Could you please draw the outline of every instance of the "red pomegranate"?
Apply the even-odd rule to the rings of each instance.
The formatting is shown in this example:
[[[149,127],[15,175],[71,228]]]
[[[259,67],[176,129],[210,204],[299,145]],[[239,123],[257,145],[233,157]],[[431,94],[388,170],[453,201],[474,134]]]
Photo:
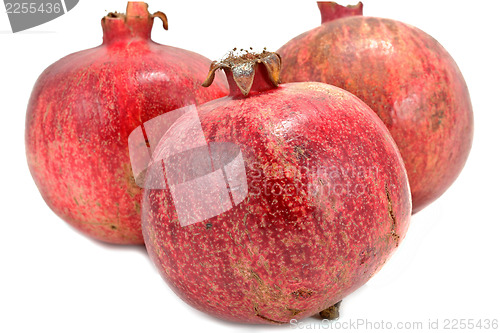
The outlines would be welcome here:
[[[203,81],[209,60],[195,53],[153,42],[150,37],[154,17],[161,18],[166,29],[167,23],[165,15],[159,12],[150,16],[146,3],[129,1],[126,14],[112,13],[102,19],[103,35],[103,45],[69,55],[50,66],[42,73],[35,85],[28,105],[25,136],[27,159],[31,173],[45,201],[57,215],[85,234],[105,242],[127,244],[143,244],[141,228],[140,202],[143,191],[136,185],[132,172],[127,142],[129,133],[144,122],[170,110],[195,102],[201,103],[228,94],[225,82],[221,79],[209,90],[197,89]]]
[[[442,195],[458,176],[465,163],[471,148],[473,132],[473,116],[471,102],[465,81],[453,59],[437,41],[419,29],[394,20],[362,16],[362,5],[344,7],[332,2],[318,2],[322,18],[322,25],[291,40],[278,51],[283,57],[284,65],[282,77],[284,82],[316,81],[328,83],[344,89],[356,95],[372,108],[387,126],[399,148],[407,169],[411,189],[414,214]]]
[[[225,69],[230,88],[230,95],[184,111],[156,146],[147,176],[143,205],[143,232],[148,252],[165,280],[182,299],[199,310],[226,320],[247,323],[279,324],[310,316],[330,307],[366,282],[384,264],[406,233],[411,213],[411,198],[404,165],[396,146],[385,126],[369,107],[349,92],[323,83],[292,83],[278,86],[281,61],[278,54],[264,51],[261,55],[249,54],[212,63],[206,85],[211,85],[216,69]]]

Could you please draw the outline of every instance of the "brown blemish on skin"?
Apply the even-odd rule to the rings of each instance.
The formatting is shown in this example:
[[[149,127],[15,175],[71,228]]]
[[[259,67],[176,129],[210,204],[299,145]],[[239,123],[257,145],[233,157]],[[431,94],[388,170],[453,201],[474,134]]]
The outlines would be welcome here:
[[[294,317],[299,314],[303,312],[304,310],[295,309],[287,308],[286,308],[290,313],[292,317]]]
[[[264,283],[263,281],[257,273],[251,269],[250,270],[251,277],[255,279],[258,283],[258,284],[262,286]]]
[[[310,156],[307,152],[303,145],[298,145],[294,147],[294,152],[296,155],[298,159],[306,159],[310,158]]]
[[[432,131],[437,131],[440,127],[444,117],[445,117],[445,115],[444,110],[440,109],[439,108],[436,112],[432,114]]]
[[[278,321],[267,317],[261,314],[260,313],[258,308],[255,304],[253,308],[256,316],[262,319],[275,324],[283,324],[288,322],[286,322]]]
[[[303,289],[301,288],[291,293],[295,298],[299,299],[306,299],[310,297],[314,292],[314,291],[307,289]]]
[[[137,202],[135,202],[134,205],[135,210],[137,214],[140,214],[141,212],[141,205]]]
[[[400,246],[399,245],[399,241],[400,237],[396,232],[396,218],[393,210],[393,206],[392,202],[388,188],[386,183],[385,188],[386,195],[388,202],[388,212],[392,222],[391,227],[391,235],[392,239],[396,242],[396,247]]]
[[[367,260],[367,256],[365,251],[362,251],[361,254],[362,257],[360,261],[360,265],[361,265],[365,264]]]
[[[117,227],[115,225],[111,225],[110,228],[113,230],[117,230]]]

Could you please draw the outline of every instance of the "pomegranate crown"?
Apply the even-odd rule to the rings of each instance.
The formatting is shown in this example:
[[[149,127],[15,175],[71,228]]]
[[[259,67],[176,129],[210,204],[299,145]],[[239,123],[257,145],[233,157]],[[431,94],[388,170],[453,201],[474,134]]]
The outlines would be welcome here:
[[[338,19],[354,16],[363,16],[363,3],[359,2],[355,5],[351,5],[343,6],[331,1],[318,1],[317,4],[321,14],[322,23],[326,23]]]
[[[151,20],[155,18],[159,18],[162,21],[164,30],[168,30],[168,21],[166,16],[162,11],[157,11],[151,15],[148,9],[149,5],[147,3],[139,1],[130,1],[127,3],[126,14],[119,13],[115,11],[110,13],[102,19],[104,21],[108,18],[119,18],[125,21],[128,19],[142,19]]]
[[[149,13],[147,4],[143,2],[136,2],[130,1],[127,5],[126,13],[124,14],[116,12],[110,13],[101,19],[104,35],[104,42],[108,42],[120,40],[124,37],[140,37],[150,39],[153,22],[154,18],[158,18],[162,21],[164,30],[168,30],[168,21],[166,15],[162,12],[158,11],[152,14]]]
[[[215,72],[219,69],[225,70],[227,77],[232,73],[232,78],[244,96],[248,95],[253,85],[257,65],[263,64],[267,72],[267,77],[272,84],[276,87],[280,85],[281,57],[277,53],[264,50],[260,53],[256,53],[248,51],[242,55],[235,55],[236,48],[232,50],[223,60],[217,61],[213,61],[210,66],[209,73],[202,86],[209,87],[212,83],[215,77]]]

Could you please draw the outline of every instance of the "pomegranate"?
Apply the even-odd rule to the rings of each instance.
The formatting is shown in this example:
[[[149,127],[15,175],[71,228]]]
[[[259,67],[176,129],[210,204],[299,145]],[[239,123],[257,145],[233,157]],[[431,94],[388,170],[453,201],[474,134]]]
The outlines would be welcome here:
[[[365,283],[386,261],[405,235],[411,213],[410,191],[403,162],[396,146],[385,126],[369,107],[349,92],[323,83],[292,83],[278,86],[281,58],[275,53],[265,51],[260,54],[231,55],[221,62],[213,62],[205,85],[211,85],[216,70],[224,69],[229,83],[230,95],[184,111],[156,145],[147,175],[143,203],[143,232],[148,253],[165,280],[180,297],[195,308],[222,319],[245,323],[279,324],[310,316],[321,311],[327,317],[341,299]]]
[[[399,148],[407,169],[411,190],[414,214],[442,195],[460,174],[471,148],[473,132],[473,114],[468,89],[459,69],[452,58],[438,42],[419,29],[394,20],[362,16],[362,4],[344,7],[332,2],[318,2],[322,19],[322,25],[291,40],[278,51],[284,58],[283,82],[317,81],[332,84],[355,94],[374,110],[388,128]]]
[[[144,2],[129,2],[126,14],[112,13],[102,19],[103,35],[103,45],[68,55],[50,66],[42,73],[35,85],[28,105],[25,136],[27,159],[32,176],[44,199],[51,209],[64,220],[84,234],[105,242],[125,244],[143,244],[141,228],[140,202],[143,192],[135,183],[131,167],[127,141],[129,133],[144,122],[170,110],[195,102],[203,102],[226,95],[228,90],[223,78],[217,79],[216,84],[209,90],[197,89],[204,79],[206,67],[211,61],[193,52],[154,43],[150,37],[154,17],[159,17],[167,29],[167,21],[163,12],[150,15]]]

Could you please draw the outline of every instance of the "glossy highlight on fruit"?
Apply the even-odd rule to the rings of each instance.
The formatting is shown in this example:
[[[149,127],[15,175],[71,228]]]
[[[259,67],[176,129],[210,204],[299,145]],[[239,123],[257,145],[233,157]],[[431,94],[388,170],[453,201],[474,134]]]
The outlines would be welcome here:
[[[227,94],[226,82],[220,77],[209,90],[200,87],[210,61],[204,57],[192,52],[156,43],[151,40],[151,31],[154,17],[159,17],[163,22],[163,27],[167,28],[166,16],[161,11],[150,15],[144,2],[129,2],[126,14],[111,13],[102,19],[103,45],[68,55],[50,66],[41,75],[34,86],[27,110],[25,139],[28,164],[33,178],[45,201],[57,215],[84,234],[105,242],[124,244],[142,244],[140,201],[142,197],[142,190],[137,186],[132,173],[127,140],[131,131],[145,122],[168,111],[193,103],[202,103]]]
[[[356,95],[374,110],[388,128],[399,148],[407,169],[412,195],[414,213],[422,209],[442,195],[458,176],[464,166],[471,148],[473,133],[473,118],[472,107],[467,87],[460,71],[453,59],[437,41],[422,31],[407,24],[389,19],[362,16],[362,4],[344,7],[333,2],[318,2],[322,18],[322,25],[291,40],[278,50],[285,61],[282,76],[283,82],[317,81],[335,85]]]
[[[280,85],[281,58],[275,53],[265,51],[260,54],[249,53],[212,63],[205,86],[210,85],[217,70],[224,69],[230,86],[230,95],[183,111],[155,147],[151,164],[147,173],[143,204],[143,232],[148,252],[162,276],[175,293],[192,306],[206,313],[229,321],[260,324],[279,324],[311,316],[334,305],[362,285],[380,269],[405,236],[411,213],[411,202],[408,181],[401,156],[386,127],[368,106],[349,92],[323,83],[304,82]]]

